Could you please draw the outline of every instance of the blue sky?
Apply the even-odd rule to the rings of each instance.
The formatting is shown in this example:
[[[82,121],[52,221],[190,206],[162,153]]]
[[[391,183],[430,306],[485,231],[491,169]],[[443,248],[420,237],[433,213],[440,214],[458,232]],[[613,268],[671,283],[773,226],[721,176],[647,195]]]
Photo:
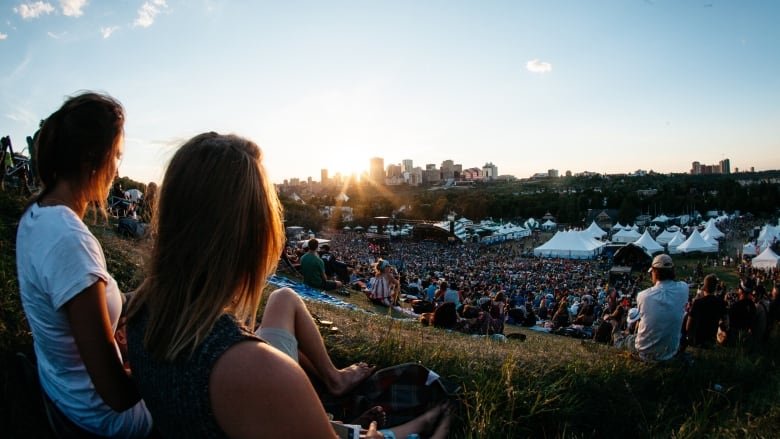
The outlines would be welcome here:
[[[20,150],[42,119],[57,109],[67,96],[84,89],[105,91],[119,99],[127,110],[125,157],[119,174],[144,182],[160,181],[167,158],[186,139],[205,130],[249,136],[264,149],[266,166],[274,183],[290,177],[319,179],[321,167],[344,174],[367,170],[370,157],[384,157],[386,165],[412,159],[416,167],[451,159],[467,168],[493,162],[501,173],[523,178],[550,169],[614,173],[636,171],[687,172],[693,160],[709,165],[730,157],[732,169],[780,170],[780,2],[772,0],[468,1],[191,1],[5,0],[0,7],[0,134],[9,135]]]

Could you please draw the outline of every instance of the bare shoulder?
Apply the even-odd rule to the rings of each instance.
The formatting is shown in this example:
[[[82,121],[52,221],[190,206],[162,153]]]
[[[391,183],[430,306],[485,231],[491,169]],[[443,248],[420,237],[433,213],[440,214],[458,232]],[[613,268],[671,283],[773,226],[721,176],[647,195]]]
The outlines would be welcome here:
[[[293,437],[309,435],[318,430],[320,435],[324,434],[322,428],[329,428],[328,419],[307,376],[296,362],[284,354],[265,343],[252,341],[245,341],[232,346],[215,363],[209,379],[209,394],[213,411],[218,424],[231,437]],[[299,434],[289,435],[291,427],[300,430]]]

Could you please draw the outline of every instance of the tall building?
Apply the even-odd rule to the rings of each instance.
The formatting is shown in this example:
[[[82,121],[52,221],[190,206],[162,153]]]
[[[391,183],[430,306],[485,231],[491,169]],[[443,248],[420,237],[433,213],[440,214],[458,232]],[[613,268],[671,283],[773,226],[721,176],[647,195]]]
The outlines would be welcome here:
[[[497,166],[492,163],[493,162],[489,162],[484,165],[482,169],[483,177],[486,180],[494,180],[498,177],[498,173]]]
[[[402,164],[403,172],[407,173],[412,171],[413,169],[413,160],[411,159],[404,159],[403,161],[402,159]]]
[[[328,170],[323,168],[322,170],[321,168],[321,184],[324,184],[328,183]]]
[[[440,168],[441,172],[441,179],[445,180],[454,178],[454,162],[451,160],[444,160],[442,163]]]
[[[720,161],[720,166],[722,175],[723,174],[729,174],[731,173],[730,166],[730,159],[725,159]]]
[[[369,166],[370,174],[370,180],[376,184],[381,185],[385,183],[385,177],[384,158],[375,157],[370,159],[370,168]]]

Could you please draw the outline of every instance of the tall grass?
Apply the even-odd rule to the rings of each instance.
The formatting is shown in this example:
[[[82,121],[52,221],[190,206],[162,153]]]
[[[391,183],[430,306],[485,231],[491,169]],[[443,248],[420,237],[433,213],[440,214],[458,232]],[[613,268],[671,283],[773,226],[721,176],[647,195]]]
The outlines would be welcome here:
[[[365,308],[366,312],[352,311],[317,302],[307,302],[311,311],[322,318],[336,322],[339,332],[323,331],[323,336],[336,365],[343,366],[362,360],[382,366],[417,361],[462,386],[461,407],[452,433],[453,438],[675,438],[716,438],[775,437],[780,420],[780,376],[776,373],[780,352],[780,337],[775,333],[766,345],[690,350],[694,364],[660,365],[642,363],[609,346],[507,326],[507,331],[525,333],[526,341],[511,339],[505,342],[424,327],[419,322],[389,318],[385,309],[372,307],[362,296],[355,294],[347,300]],[[45,420],[33,405],[19,403],[25,398],[10,360],[16,350],[31,351],[31,340],[19,301],[14,256],[15,228],[24,201],[0,193],[0,314],[0,392],[0,418],[3,422],[3,437],[49,437]],[[111,230],[99,225],[92,228],[101,241],[114,276],[126,291],[136,287],[143,275],[142,250],[137,242],[116,238]]]

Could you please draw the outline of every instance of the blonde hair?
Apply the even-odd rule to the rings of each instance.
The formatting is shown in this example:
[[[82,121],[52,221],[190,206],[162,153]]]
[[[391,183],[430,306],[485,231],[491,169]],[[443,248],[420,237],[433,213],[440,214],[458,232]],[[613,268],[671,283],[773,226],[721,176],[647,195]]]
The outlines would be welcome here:
[[[145,305],[148,319],[142,344],[154,359],[169,361],[191,355],[204,340],[222,314],[231,313],[240,322],[253,327],[267,276],[274,272],[284,243],[281,205],[261,163],[263,153],[256,144],[241,137],[210,132],[198,135],[183,145],[171,160],[160,189],[153,224],[156,234],[147,277],[131,301],[128,318],[130,322]]]

